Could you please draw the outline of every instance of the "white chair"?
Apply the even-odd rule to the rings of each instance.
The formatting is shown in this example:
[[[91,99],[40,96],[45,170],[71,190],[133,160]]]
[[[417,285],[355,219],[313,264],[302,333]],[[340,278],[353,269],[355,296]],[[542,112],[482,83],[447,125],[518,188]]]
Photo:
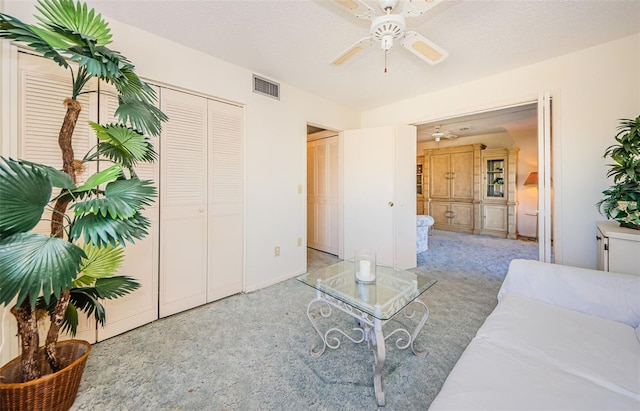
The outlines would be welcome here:
[[[433,217],[426,215],[417,215],[416,219],[417,231],[417,254],[428,250],[428,233],[431,227],[434,223]]]

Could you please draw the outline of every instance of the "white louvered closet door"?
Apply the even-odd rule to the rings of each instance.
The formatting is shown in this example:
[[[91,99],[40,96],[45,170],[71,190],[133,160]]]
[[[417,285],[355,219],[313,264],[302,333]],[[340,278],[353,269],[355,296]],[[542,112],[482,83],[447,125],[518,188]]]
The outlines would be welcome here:
[[[64,99],[71,96],[71,73],[50,60],[24,53],[19,53],[18,62],[18,158],[45,164],[61,169],[62,159],[58,141],[58,134],[64,118],[66,110],[63,106]],[[96,143],[96,137],[88,122],[97,120],[97,93],[81,94],[78,99],[82,107],[73,136],[74,158],[81,159]],[[81,316],[76,337],[91,342],[96,342],[95,321]],[[97,170],[95,163],[88,165],[83,174],[78,177],[79,183]],[[48,222],[41,222],[36,230],[43,234],[50,234],[50,228]],[[97,81],[91,81],[84,90],[97,90]]]
[[[107,317],[104,327],[98,328],[98,342],[103,340],[148,323],[158,318],[158,262],[159,240],[159,198],[156,198],[154,203],[143,211],[143,215],[150,220],[151,226],[148,230],[148,235],[142,240],[136,240],[134,244],[127,244],[124,250],[124,262],[118,274],[132,277],[139,281],[141,287],[132,293],[114,300],[108,300],[104,301]],[[100,82],[100,99],[99,120],[100,124],[107,124],[120,121],[113,116],[118,106],[118,100],[113,86]],[[139,178],[143,180],[153,180],[157,189],[160,180],[159,175],[159,158],[153,163],[141,162],[135,168]],[[158,138],[150,137],[157,152],[159,151]],[[108,167],[111,163],[104,161],[99,164],[101,169]],[[160,93],[157,87],[155,93]]]
[[[243,135],[243,108],[208,99],[209,147],[208,155],[209,165],[208,232],[209,236],[207,302],[213,301],[243,291],[243,285]]]
[[[163,126],[161,138],[161,173],[160,196],[161,213],[160,230],[160,285],[159,308],[160,318],[206,303],[207,283],[207,102],[204,98],[167,89],[161,89],[161,109],[170,118]]]

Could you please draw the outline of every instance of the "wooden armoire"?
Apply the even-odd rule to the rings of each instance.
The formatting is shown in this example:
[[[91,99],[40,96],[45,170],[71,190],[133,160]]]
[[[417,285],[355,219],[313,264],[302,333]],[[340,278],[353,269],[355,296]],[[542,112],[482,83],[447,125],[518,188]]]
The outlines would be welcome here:
[[[444,230],[479,234],[481,230],[480,207],[481,200],[480,191],[481,152],[485,147],[482,143],[437,149],[424,149],[424,162],[423,169],[427,175],[424,180],[426,201],[425,208],[426,212],[434,218],[434,228]]]
[[[516,222],[517,211],[516,182],[517,148],[506,148],[488,149],[482,144],[471,144],[437,149],[425,149],[422,166],[424,175],[422,188],[425,214],[431,215],[434,219],[434,228],[441,230],[491,235],[517,239]]]

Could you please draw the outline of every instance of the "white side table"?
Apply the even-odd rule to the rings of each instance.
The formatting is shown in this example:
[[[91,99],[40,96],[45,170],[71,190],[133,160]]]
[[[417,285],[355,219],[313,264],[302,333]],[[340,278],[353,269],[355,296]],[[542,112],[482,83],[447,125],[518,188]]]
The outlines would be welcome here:
[[[598,270],[640,275],[640,230],[636,230],[628,228],[620,227],[619,223],[612,221],[602,221],[597,223],[598,257]]]

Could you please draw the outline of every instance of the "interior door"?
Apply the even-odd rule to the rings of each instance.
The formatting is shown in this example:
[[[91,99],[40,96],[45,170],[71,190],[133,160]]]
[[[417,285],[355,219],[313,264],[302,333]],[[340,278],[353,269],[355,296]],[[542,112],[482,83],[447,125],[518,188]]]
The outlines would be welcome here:
[[[551,244],[552,240],[551,207],[552,198],[551,183],[551,97],[549,92],[544,92],[539,94],[538,103],[538,217],[538,231],[537,235],[539,240],[539,261],[552,262]]]
[[[394,193],[395,203],[393,209],[395,253],[394,267],[405,269],[417,267],[417,228],[416,224],[417,208],[415,199],[416,195],[415,180],[417,131],[415,126],[401,125],[395,128],[394,176],[395,180]]]
[[[243,249],[244,245],[243,198],[244,165],[243,160],[244,143],[243,138],[244,111],[242,107],[211,100],[207,100],[209,129],[208,150],[208,244],[207,303],[240,292],[243,288]]]
[[[338,254],[338,192],[338,135],[330,136],[307,142],[307,206],[308,220],[307,245],[312,248],[333,254]]]
[[[104,300],[107,317],[104,327],[98,328],[98,342],[153,321],[158,318],[158,263],[159,241],[159,201],[157,197],[152,204],[144,209],[143,215],[149,219],[151,224],[146,237],[124,247],[124,261],[118,273],[120,275],[126,275],[134,278],[141,284],[140,288],[129,294],[113,300]],[[100,91],[99,120],[100,124],[107,124],[120,121],[113,116],[118,106],[118,100],[113,86],[100,82]],[[136,165],[135,169],[139,178],[145,180],[152,180],[157,188],[160,180],[159,171],[159,160],[152,163],[141,162]],[[149,136],[156,151],[159,152],[159,142],[157,138]],[[101,162],[99,167],[104,168],[110,166]],[[155,88],[157,94],[159,89]]]
[[[207,99],[167,89],[161,89],[161,109],[170,119],[164,124],[161,136],[161,176],[160,197],[161,213],[160,236],[160,280],[159,315],[164,317],[206,303],[207,281]]]
[[[416,266],[416,222],[415,185],[416,133],[414,126],[403,126],[348,130],[344,132],[343,145],[343,201],[344,259],[352,259],[356,250],[368,249],[376,253],[378,264],[402,268],[411,268]]]

